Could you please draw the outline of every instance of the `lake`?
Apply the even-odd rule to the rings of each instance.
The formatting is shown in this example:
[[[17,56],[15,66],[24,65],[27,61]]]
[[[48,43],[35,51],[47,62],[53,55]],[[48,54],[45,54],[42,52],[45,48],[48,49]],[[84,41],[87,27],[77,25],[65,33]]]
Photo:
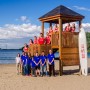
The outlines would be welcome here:
[[[0,64],[6,64],[13,63],[11,64],[15,63],[15,58],[19,52],[21,55],[22,51],[20,50],[0,50]]]

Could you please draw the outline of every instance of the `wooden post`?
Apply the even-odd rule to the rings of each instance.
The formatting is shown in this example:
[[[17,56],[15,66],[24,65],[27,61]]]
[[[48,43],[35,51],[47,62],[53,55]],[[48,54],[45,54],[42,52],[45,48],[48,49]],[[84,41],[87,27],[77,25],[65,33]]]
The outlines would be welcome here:
[[[50,21],[49,26],[49,28],[52,27],[52,23]],[[52,45],[52,34],[51,36],[51,47]],[[52,50],[53,52],[53,49]]]
[[[81,24],[82,20],[80,20],[79,23],[79,31],[80,33]]]
[[[62,59],[62,19],[61,18],[57,19],[59,20],[59,54],[60,58],[59,63],[59,69],[60,77],[62,74],[63,69],[62,71],[63,68],[62,63],[61,57]]]
[[[43,38],[44,36],[44,22],[42,22],[42,28]]]
[[[52,23],[50,23],[50,27],[52,27]]]

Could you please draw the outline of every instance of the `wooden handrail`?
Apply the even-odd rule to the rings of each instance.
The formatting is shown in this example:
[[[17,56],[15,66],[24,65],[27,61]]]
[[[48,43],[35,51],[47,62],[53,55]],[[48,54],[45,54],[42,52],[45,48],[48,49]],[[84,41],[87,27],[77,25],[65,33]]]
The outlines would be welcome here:
[[[62,35],[62,45],[60,46],[65,47],[78,47],[78,36],[79,32],[64,32],[63,30]],[[59,45],[59,33],[57,32],[53,32],[51,38],[51,43],[52,49],[54,47],[58,47]]]
[[[29,52],[30,52],[32,56],[33,56],[37,51],[40,55],[42,51],[44,51],[46,55],[47,54],[48,54],[49,49],[51,49],[51,45],[43,44],[42,45],[38,44],[31,44],[33,45],[29,46]]]

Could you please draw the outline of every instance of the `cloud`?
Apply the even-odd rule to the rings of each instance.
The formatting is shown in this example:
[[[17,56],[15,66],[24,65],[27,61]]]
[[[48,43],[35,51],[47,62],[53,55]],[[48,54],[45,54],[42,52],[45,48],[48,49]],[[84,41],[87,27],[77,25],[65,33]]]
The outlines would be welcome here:
[[[37,35],[38,36],[41,30],[41,26],[34,25],[30,23],[26,24],[25,23],[23,24],[18,25],[12,24],[7,24],[0,28],[0,39],[7,39],[20,38],[30,37],[30,38],[34,36],[35,35]]]
[[[90,23],[83,23],[82,25],[86,32],[90,32]]]
[[[36,25],[29,23],[26,23],[22,24],[17,24],[19,25],[13,24],[6,24],[2,27],[0,27],[0,47],[2,48],[6,48],[6,44],[7,46],[7,48],[21,48],[24,44],[25,43],[29,43],[29,39],[33,39],[34,36],[39,36],[39,34],[41,31],[41,26]]]
[[[36,25],[29,23],[26,24],[26,23],[22,24],[18,24],[20,25],[12,24],[6,24],[2,27],[0,27],[0,40],[7,39],[12,39],[23,38],[27,38],[28,37],[33,38],[33,36],[36,36],[34,35],[39,36],[39,34],[41,31],[41,26]],[[82,23],[82,25],[85,29],[85,31],[90,31],[90,23]],[[76,27],[76,29],[78,29],[78,25],[79,24],[75,23]],[[46,32],[47,30],[48,32],[48,28],[45,28],[45,34]],[[65,29],[66,24],[64,24],[63,26]]]
[[[40,26],[33,24],[29,23],[25,23],[23,24],[17,24],[19,25],[13,24],[6,24],[2,27],[0,27],[0,47],[5,48],[6,48],[6,44],[7,46],[7,48],[19,48],[23,46],[25,42],[26,43],[29,43],[29,39],[32,38],[32,40],[34,36],[39,36],[39,34],[41,31],[41,26]],[[84,28],[86,32],[90,32],[90,23],[82,23],[82,25]],[[79,24],[75,23],[76,27],[76,31],[78,31],[78,25]],[[49,28],[45,28],[45,34],[47,32]],[[66,24],[65,25],[64,23],[63,28],[65,28]],[[71,22],[70,24],[72,24]]]
[[[30,19],[26,16],[22,16],[19,18],[15,20],[17,21],[28,22],[30,22]]]
[[[77,6],[72,6],[75,8],[79,10],[90,11],[90,8],[83,7]]]

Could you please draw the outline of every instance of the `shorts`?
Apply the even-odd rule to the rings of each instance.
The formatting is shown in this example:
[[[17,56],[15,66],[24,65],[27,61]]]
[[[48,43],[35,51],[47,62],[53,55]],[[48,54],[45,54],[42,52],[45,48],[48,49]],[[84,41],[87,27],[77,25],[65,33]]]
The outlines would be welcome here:
[[[36,70],[39,69],[40,71],[40,66],[36,66],[35,68]]]

